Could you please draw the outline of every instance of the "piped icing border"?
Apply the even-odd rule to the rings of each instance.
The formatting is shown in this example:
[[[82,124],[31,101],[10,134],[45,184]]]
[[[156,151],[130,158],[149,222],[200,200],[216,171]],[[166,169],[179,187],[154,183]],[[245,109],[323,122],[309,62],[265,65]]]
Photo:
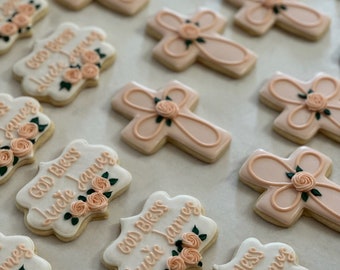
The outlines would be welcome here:
[[[303,82],[282,73],[277,73],[272,77],[260,92],[261,99],[266,103],[266,101],[275,108],[279,108],[281,113],[274,123],[274,127],[295,138],[300,142],[304,143],[308,141],[319,131],[340,143],[340,81],[335,78],[323,73],[319,73],[311,81]]]
[[[215,126],[193,114],[191,110],[196,104],[198,100],[198,95],[193,90],[177,81],[172,81],[166,85],[163,89],[158,92],[135,83],[129,83],[118,92],[112,99],[112,108],[132,120],[128,126],[121,132],[124,139],[138,150],[146,154],[151,154],[155,152],[168,141],[185,146],[184,150],[186,150],[204,161],[211,162],[215,161],[227,147],[231,139],[230,135],[225,131]]]
[[[303,213],[306,213],[327,226],[335,230],[340,231],[340,205],[339,203],[340,187],[327,178],[330,172],[331,165],[331,161],[328,157],[317,151],[307,147],[300,147],[287,159],[280,158],[274,155],[261,150],[257,150],[249,157],[240,170],[240,180],[254,189],[259,190],[263,192],[260,198],[256,201],[255,211],[268,221],[281,226],[287,227],[296,222]]]
[[[43,235],[55,234],[59,238],[64,241],[71,241],[81,234],[79,230],[85,226],[91,219],[106,216],[109,202],[122,193],[127,188],[131,181],[131,177],[130,173],[118,165],[118,155],[110,148],[103,145],[90,145],[84,140],[75,140],[66,147],[61,155],[56,159],[49,162],[40,163],[38,174],[17,193],[16,200],[19,208],[25,211],[25,217],[28,228],[35,233]]]
[[[103,258],[104,263],[108,268],[115,267],[119,269],[142,269],[149,270],[153,269],[184,270],[191,267],[202,267],[202,253],[215,239],[217,231],[217,226],[215,222],[202,214],[202,207],[200,203],[196,198],[186,195],[180,195],[172,198],[165,192],[159,191],[152,194],[146,202],[140,214],[132,217],[121,219],[121,232],[117,239],[104,251]]]
[[[153,51],[153,55],[163,63],[176,70],[183,70],[193,63],[196,59],[209,67],[234,77],[242,77],[253,66],[256,60],[256,56],[249,50],[233,41],[227,39],[220,35],[226,23],[225,18],[212,10],[200,8],[192,17],[188,18],[169,9],[164,9],[160,11],[152,18],[148,22],[149,33],[154,36],[162,39]],[[154,32],[158,33],[155,36]]]
[[[296,254],[292,247],[284,243],[274,242],[266,244],[262,244],[258,239],[254,238],[249,238],[244,240],[237,251],[232,260],[226,264],[222,265],[214,265],[212,270],[262,270],[266,269],[271,270],[307,270],[307,268],[299,265]]]

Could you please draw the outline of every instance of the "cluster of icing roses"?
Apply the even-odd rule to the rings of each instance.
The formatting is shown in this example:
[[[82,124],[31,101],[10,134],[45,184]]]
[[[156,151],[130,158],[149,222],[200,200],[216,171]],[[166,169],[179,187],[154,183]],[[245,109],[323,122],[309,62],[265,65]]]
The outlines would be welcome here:
[[[199,248],[202,242],[207,238],[207,234],[200,234],[198,229],[195,225],[192,232],[184,233],[181,240],[176,241],[175,246],[176,244],[177,250],[172,250],[172,255],[167,261],[168,270],[184,270],[188,268],[197,266],[202,267],[202,261],[201,263],[202,256],[200,253]]]
[[[108,201],[112,194],[111,187],[117,183],[118,179],[116,178],[109,178],[109,173],[105,172],[100,176],[96,176],[92,179],[91,184],[91,188],[86,192],[86,196],[82,195],[78,196],[78,200],[73,202],[70,207],[70,212],[65,213],[64,218],[66,220],[71,220],[72,225],[77,225],[79,221],[79,218],[85,216],[89,213],[98,212],[103,211],[108,205]]]
[[[7,22],[0,26],[0,36],[5,42],[9,41],[10,37],[16,34],[20,34],[26,31],[29,31],[31,26],[32,21],[32,17],[36,10],[40,8],[40,5],[36,5],[35,6],[34,1],[28,1],[30,2],[26,4],[22,4],[18,5],[15,9],[15,11],[12,15],[11,18],[7,19]]]
[[[47,125],[40,125],[38,116],[35,118],[31,119],[31,121],[20,126],[17,131],[18,137],[11,139],[9,145],[3,146],[0,149],[0,176],[3,176],[7,171],[9,166],[14,166],[19,160],[19,159],[30,155],[33,151],[33,144],[34,146],[36,136],[41,132],[44,131]]]
[[[101,53],[99,48],[94,50],[87,50],[83,51],[81,55],[81,59],[82,65],[78,65],[72,66],[66,69],[63,75],[63,80],[60,84],[60,90],[65,89],[69,91],[73,85],[77,83],[82,80],[96,79],[99,74],[101,65],[99,61],[107,55]]]

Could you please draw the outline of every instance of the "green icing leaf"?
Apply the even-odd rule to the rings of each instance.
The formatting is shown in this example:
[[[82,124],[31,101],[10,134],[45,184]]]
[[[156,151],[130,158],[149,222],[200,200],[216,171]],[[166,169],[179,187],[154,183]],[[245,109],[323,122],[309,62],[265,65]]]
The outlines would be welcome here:
[[[6,166],[2,166],[4,167],[0,167],[0,176],[1,176],[5,175],[8,169]]]
[[[274,5],[273,10],[274,13],[277,14],[279,13],[279,9],[277,5]]]
[[[87,190],[86,194],[89,195],[95,192],[95,190],[94,189],[90,189],[88,190]]]
[[[100,49],[101,48],[97,48],[96,50],[95,48],[95,51],[99,56],[101,59],[106,57],[106,54],[102,53]]]
[[[303,99],[306,99],[307,97],[307,95],[305,94],[300,94],[299,92],[298,97],[299,97]]]
[[[315,115],[316,119],[319,120],[320,120],[321,116],[320,112],[316,112]]]
[[[78,200],[80,200],[84,202],[88,201],[86,200],[88,199],[84,196],[80,195],[78,196]]]
[[[307,201],[309,197],[309,196],[307,192],[302,192],[301,197],[304,202],[308,202]]]
[[[196,226],[195,224],[192,230],[192,232],[196,234],[197,235],[199,235],[199,230]]]
[[[300,172],[304,170],[303,169],[297,165],[296,168],[296,172]]]
[[[39,119],[39,117],[34,117],[36,118],[33,118],[29,121],[32,123],[34,123],[38,125],[40,124]]]
[[[15,156],[14,155],[13,162],[13,166],[16,165],[19,160],[19,158]]]
[[[38,5],[35,5],[35,7],[37,10],[40,9],[41,5],[40,4],[36,4]]]
[[[166,125],[170,127],[171,127],[172,121],[171,119],[166,119]]]
[[[291,172],[286,172],[286,176],[290,179],[292,179],[292,177],[296,174]]]
[[[310,94],[314,92],[312,89],[309,89],[307,93]]]
[[[165,100],[172,101],[172,99],[168,96],[166,96]]]
[[[64,219],[67,220],[71,219],[72,218],[72,214],[68,212],[67,211],[64,215]]]
[[[285,5],[280,5],[280,8],[283,10],[287,10],[287,6]]]
[[[109,181],[111,186],[115,185],[118,181],[118,178],[110,178]]]
[[[179,254],[176,250],[172,250],[172,256],[178,256]]]
[[[38,128],[39,132],[43,132],[48,125],[46,124],[44,125],[39,125]]]
[[[199,236],[200,240],[204,241],[205,239],[206,241],[207,235],[208,234],[200,234]]]
[[[79,220],[79,218],[75,217],[74,216],[71,220],[72,225],[74,225],[74,226],[78,224]]]
[[[36,141],[37,140],[33,139],[28,140],[32,142],[32,144],[34,144],[36,143]]]
[[[72,86],[72,84],[68,82],[62,81],[61,80],[60,85],[59,91],[60,90],[66,89],[67,91],[71,91],[70,90]]]
[[[328,116],[331,115],[331,111],[328,109],[326,109],[322,112],[324,112],[324,114]]]
[[[108,179],[109,175],[109,173],[107,171],[105,172],[100,176],[106,179]]]
[[[10,147],[8,146],[4,146],[0,148],[1,149],[11,150],[10,149]]]
[[[203,264],[200,260],[198,263],[199,268],[200,267],[204,266],[203,265]]]
[[[162,100],[156,97],[154,99],[155,104],[156,104],[160,101]]]
[[[188,49],[193,42],[192,40],[185,40],[186,49]]]
[[[203,37],[199,37],[195,40],[200,43],[205,43],[206,42],[205,39],[201,38]]]
[[[163,116],[158,115],[156,119],[156,123],[159,123],[164,119]]]
[[[314,196],[322,196],[322,194],[316,189],[312,189],[311,192]]]
[[[23,264],[19,269],[20,270],[25,270],[25,268]]]
[[[112,194],[112,191],[108,192],[104,192],[103,194],[106,198],[110,198]]]

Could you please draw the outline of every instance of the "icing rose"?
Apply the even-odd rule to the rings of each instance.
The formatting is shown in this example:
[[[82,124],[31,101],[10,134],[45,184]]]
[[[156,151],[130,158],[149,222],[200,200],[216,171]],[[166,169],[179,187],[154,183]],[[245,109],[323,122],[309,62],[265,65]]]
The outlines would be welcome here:
[[[85,79],[94,79],[98,76],[99,72],[99,67],[93,64],[87,63],[88,64],[84,64],[81,69],[82,77]]]
[[[85,202],[81,200],[80,200],[73,202],[70,207],[70,211],[73,216],[78,217],[83,216],[88,213],[89,208],[88,204]]]
[[[321,111],[325,109],[327,105],[327,99],[320,94],[316,93],[312,93],[307,95],[306,104],[307,108],[312,111]]]
[[[191,232],[187,232],[189,233],[184,233],[182,236],[182,243],[184,247],[193,248],[198,249],[201,243],[201,240],[195,233]]]
[[[0,152],[0,167],[4,167],[10,165],[12,163],[13,159],[13,152],[10,150],[5,149],[1,149]]]
[[[82,79],[82,74],[80,70],[76,68],[68,68],[64,73],[63,77],[65,80],[66,81],[72,84],[74,84],[78,82]]]
[[[12,150],[14,155],[18,157],[23,157],[29,154],[33,151],[33,146],[32,142],[24,138],[16,138],[12,140],[11,139],[10,146],[11,150]]]
[[[12,19],[12,22],[18,26],[18,28],[22,28],[28,26],[31,22],[31,21],[30,17],[24,14],[20,13],[16,14]]]
[[[314,176],[307,172],[301,171],[302,172],[297,172],[291,179],[294,186],[296,190],[301,192],[305,192],[309,191],[315,187],[316,183]]]
[[[172,119],[176,117],[179,111],[177,104],[172,101],[168,100],[162,100],[157,103],[155,108],[157,113],[162,116],[166,118]]]
[[[180,255],[186,264],[191,265],[196,265],[200,260],[201,262],[202,257],[200,253],[197,249],[192,248],[188,248],[184,247],[180,254]]]
[[[25,14],[27,16],[32,16],[36,10],[34,6],[35,5],[27,4],[22,4],[20,5],[19,5],[16,9],[18,13]]]
[[[280,4],[282,1],[283,0],[264,0],[262,4],[264,7],[268,8],[272,8],[276,5]]]
[[[186,265],[183,259],[179,256],[171,256],[167,261],[167,265],[169,269],[170,270],[184,270],[186,269]]]
[[[95,64],[99,62],[100,62],[100,58],[98,54],[94,51],[90,50],[87,50],[83,52],[81,56],[82,58],[83,63],[86,63]]]
[[[102,193],[98,192],[95,192],[87,196],[87,203],[89,207],[90,210],[95,211],[100,211],[104,209],[108,206],[108,200]]]
[[[31,139],[35,137],[38,133],[38,126],[34,123],[27,123],[25,124],[20,126],[18,130],[18,135],[23,138],[27,139]]]
[[[108,180],[97,176],[92,181],[92,187],[95,191],[100,192],[104,192],[109,190],[111,186]]]
[[[183,24],[179,30],[178,33],[181,38],[189,40],[194,40],[198,38],[200,34],[200,29],[195,25],[190,23],[188,24]]]
[[[18,32],[18,28],[17,25],[11,22],[10,22],[3,24],[0,28],[0,33],[4,36],[11,36],[17,33]]]

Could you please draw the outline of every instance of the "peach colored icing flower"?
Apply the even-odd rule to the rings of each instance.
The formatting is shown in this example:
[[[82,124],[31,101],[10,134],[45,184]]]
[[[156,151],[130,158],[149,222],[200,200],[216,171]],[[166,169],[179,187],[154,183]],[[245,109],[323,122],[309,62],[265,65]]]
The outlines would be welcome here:
[[[171,256],[167,261],[167,265],[169,269],[170,270],[184,270],[186,269],[186,265],[183,259],[179,256]]]
[[[100,62],[100,58],[98,54],[94,51],[90,50],[87,50],[83,52],[81,56],[83,63],[86,63],[95,64],[99,62]]]
[[[10,22],[3,24],[0,28],[0,34],[6,36],[11,36],[17,33],[18,31],[18,26],[15,24],[11,22]]]
[[[87,196],[87,203],[89,207],[90,210],[95,211],[100,211],[104,209],[108,206],[108,199],[100,192],[95,192]]]
[[[33,150],[33,146],[32,142],[24,138],[16,138],[12,140],[11,139],[10,146],[11,150],[12,150],[14,155],[18,157],[23,157],[30,154]]]
[[[20,126],[18,130],[18,135],[23,138],[27,139],[31,139],[35,137],[38,133],[38,127],[35,123],[31,123],[31,122]]]
[[[81,69],[82,77],[85,79],[94,79],[98,76],[99,72],[99,67],[93,64],[87,63],[88,64],[84,64]]]
[[[28,16],[24,14],[20,13],[18,14],[17,14],[12,18],[12,22],[18,26],[18,28],[20,28],[27,27],[31,22],[31,18]]]
[[[36,10],[34,6],[35,5],[27,4],[22,4],[20,5],[16,8],[17,12],[21,14],[26,14],[24,15],[29,16],[31,17],[34,13]]]
[[[103,192],[102,193],[109,190],[111,186],[108,180],[102,177],[98,177],[97,175],[92,181],[92,187],[95,191],[99,192]]]
[[[78,217],[86,215],[89,210],[89,207],[87,203],[83,201],[79,200],[77,201],[76,201],[71,204],[70,211],[73,216]]]
[[[184,39],[191,40],[196,40],[198,37],[199,39],[200,31],[200,30],[195,24],[191,23],[187,23],[189,24],[183,24],[178,31],[179,36]]]
[[[172,119],[176,117],[178,115],[179,109],[178,105],[174,102],[169,100],[162,100],[157,103],[155,108],[158,115],[162,116],[166,118]]]
[[[7,166],[11,164],[13,160],[13,152],[10,150],[5,149],[1,149],[0,152],[0,167],[2,167]]]
[[[296,190],[302,192],[306,192],[311,190],[315,187],[316,183],[314,176],[307,172],[302,171],[300,172],[295,173],[291,180]]]
[[[82,73],[79,69],[75,68],[70,68],[65,71],[63,76],[65,81],[70,82],[68,83],[74,84],[78,82],[82,79]]]
[[[307,108],[312,111],[321,111],[325,109],[327,105],[327,99],[322,95],[318,93],[312,93],[307,95],[306,104]]]
[[[182,243],[184,247],[193,248],[198,249],[202,241],[201,240],[196,234],[192,232],[187,232],[189,233],[184,233],[182,236]]]
[[[186,264],[191,265],[195,265],[199,262],[201,261],[202,257],[200,253],[197,249],[192,248],[188,248],[184,247],[180,254],[181,258],[183,259]]]

